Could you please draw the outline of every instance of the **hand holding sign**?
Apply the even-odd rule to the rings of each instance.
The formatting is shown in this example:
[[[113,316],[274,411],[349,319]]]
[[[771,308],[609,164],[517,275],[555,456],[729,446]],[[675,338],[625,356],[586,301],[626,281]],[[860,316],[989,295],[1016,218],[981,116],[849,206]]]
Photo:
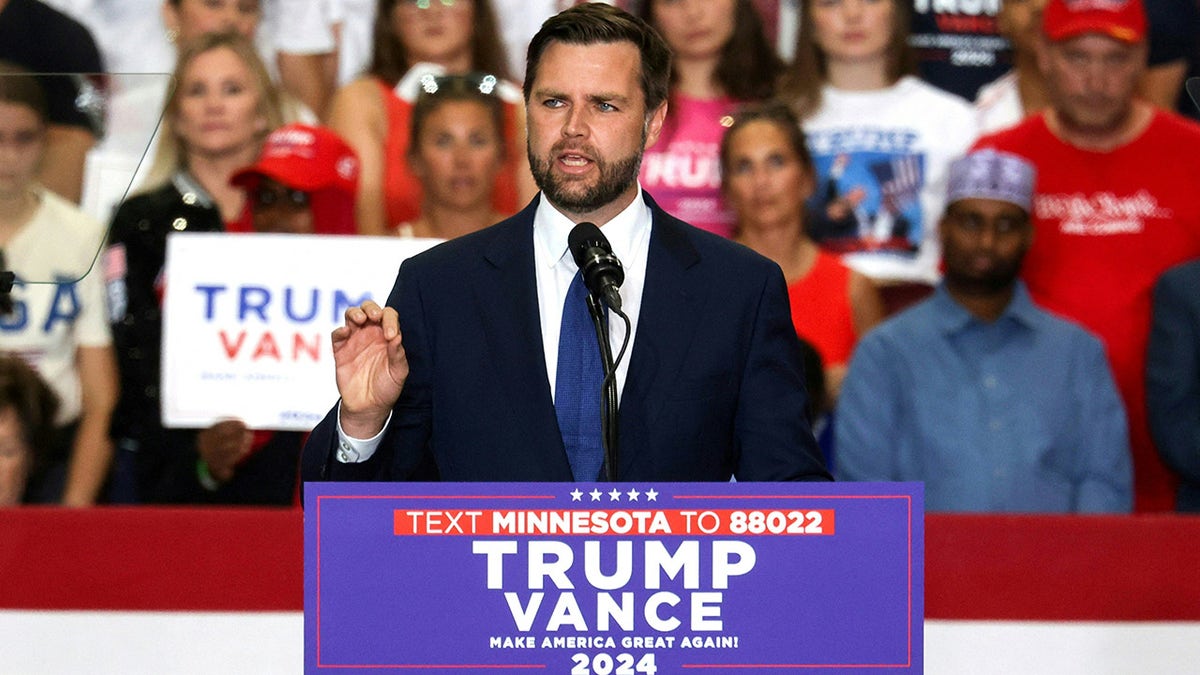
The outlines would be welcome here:
[[[399,328],[398,315],[393,308],[380,306],[369,299],[360,306],[347,309],[345,313],[345,324],[332,332],[332,348],[335,362],[337,387],[341,396],[340,416],[343,430],[353,438],[371,438],[381,431],[392,407],[398,399],[409,371]]]
[[[198,454],[205,463],[211,476],[220,483],[226,482],[232,478],[238,463],[250,452],[253,440],[253,433],[241,420],[223,420],[199,432],[196,442]]]

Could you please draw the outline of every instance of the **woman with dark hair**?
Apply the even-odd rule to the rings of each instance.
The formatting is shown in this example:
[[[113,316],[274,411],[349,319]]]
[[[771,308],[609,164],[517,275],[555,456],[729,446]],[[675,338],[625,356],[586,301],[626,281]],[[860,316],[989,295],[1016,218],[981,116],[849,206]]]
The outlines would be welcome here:
[[[103,226],[37,181],[38,169],[47,152],[48,115],[45,93],[33,75],[0,61],[0,246],[4,265],[17,279],[0,312],[0,353],[24,358],[46,380],[62,403],[55,420],[56,436],[45,471],[34,477],[28,496],[36,502],[58,502],[70,506],[88,506],[99,500],[113,454],[108,431],[117,394],[117,379],[111,336],[105,317],[103,276],[91,269],[104,235]]]
[[[398,225],[413,221],[420,212],[422,188],[407,161],[413,105],[426,75],[481,73],[497,79],[493,93],[505,102],[506,167],[497,175],[493,205],[499,213],[511,214],[537,191],[529,174],[524,142],[522,98],[518,87],[508,81],[506,58],[492,6],[488,0],[380,0],[375,21],[373,54],[368,74],[337,91],[331,106],[329,125],[347,140],[361,159],[362,169],[356,212],[360,234],[392,234]]]
[[[909,6],[901,0],[801,0],[801,23],[794,62],[782,81],[779,94],[797,110],[807,135],[817,174],[811,235],[824,247],[843,254],[847,265],[880,281],[930,283],[936,279],[938,259],[936,223],[943,207],[948,164],[967,150],[977,134],[974,114],[969,104],[911,76],[913,60],[908,45]]]
[[[55,433],[54,422],[59,406],[59,399],[50,387],[19,357],[0,353],[0,508],[18,505],[24,501],[29,478],[42,472],[51,455]]]
[[[878,291],[868,278],[845,267],[837,257],[821,250],[808,234],[805,202],[812,193],[814,182],[813,164],[796,117],[784,103],[749,107],[737,113],[722,142],[720,152],[724,196],[737,215],[737,240],[779,264],[787,282],[793,322],[798,335],[814,346],[824,367],[825,406],[832,409],[839,392],[856,341],[882,319],[883,307]]]
[[[649,0],[641,6],[641,15],[661,34],[672,50],[671,89],[667,116],[659,141],[644,154],[639,180],[666,211],[698,227],[727,237],[733,234],[734,215],[721,199],[721,182],[717,155],[721,136],[739,102],[769,99],[784,66],[764,35],[762,21],[750,0]]]
[[[482,229],[504,218],[492,207],[496,177],[502,169],[506,155],[504,140],[504,104],[492,93],[497,81],[493,76],[460,75],[427,78],[414,105],[408,158],[411,169],[420,181],[423,189],[420,215],[414,222],[400,225],[398,233],[409,236],[448,239]]]

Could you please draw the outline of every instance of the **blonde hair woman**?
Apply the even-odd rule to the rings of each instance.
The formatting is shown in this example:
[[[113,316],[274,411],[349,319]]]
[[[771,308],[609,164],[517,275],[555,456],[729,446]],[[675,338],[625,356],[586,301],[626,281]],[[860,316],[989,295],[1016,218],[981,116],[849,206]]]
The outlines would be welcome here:
[[[175,72],[176,87],[164,110],[162,137],[145,192],[123,202],[114,217],[105,261],[111,317],[121,379],[121,391],[114,425],[121,501],[154,502],[201,502],[231,476],[206,462],[205,457],[241,457],[251,452],[254,435],[239,422],[223,422],[205,430],[164,430],[160,418],[159,386],[163,275],[167,237],[196,232],[251,231],[251,212],[244,190],[229,183],[236,170],[255,162],[265,136],[281,122],[277,94],[255,50],[245,38],[232,32],[200,35],[182,48]]]

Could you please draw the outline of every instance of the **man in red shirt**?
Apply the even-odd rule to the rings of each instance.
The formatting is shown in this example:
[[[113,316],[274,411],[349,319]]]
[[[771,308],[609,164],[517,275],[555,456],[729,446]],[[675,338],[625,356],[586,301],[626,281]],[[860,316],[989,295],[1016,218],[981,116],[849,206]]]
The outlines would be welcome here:
[[[1152,287],[1162,270],[1200,255],[1200,205],[1194,179],[1200,172],[1200,127],[1134,97],[1138,81],[1146,67],[1146,20],[1141,0],[1050,0],[1043,14],[1043,36],[1038,45],[1039,65],[1046,79],[1052,107],[1014,127],[980,139],[975,146],[1008,151],[1028,158],[1038,169],[1034,210],[1035,239],[1022,274],[1037,304],[1081,323],[1102,338],[1128,412],[1135,476],[1135,509],[1145,512],[1173,509],[1176,479],[1160,460],[1148,432],[1144,379]]]

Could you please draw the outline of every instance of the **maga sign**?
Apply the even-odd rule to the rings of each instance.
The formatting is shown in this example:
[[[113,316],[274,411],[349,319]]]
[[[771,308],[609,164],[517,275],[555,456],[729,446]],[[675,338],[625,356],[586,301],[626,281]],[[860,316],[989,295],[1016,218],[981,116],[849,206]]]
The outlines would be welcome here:
[[[599,675],[779,670],[922,672],[923,510],[921,485],[908,483],[554,484],[473,484],[307,483],[305,491],[305,671],[489,670],[536,669],[544,672]]]
[[[168,237],[162,366],[163,417],[167,426],[202,427],[224,418],[237,417],[253,428],[310,431],[337,399],[329,332],[342,323],[345,310],[368,299],[384,304],[403,260],[439,242],[435,240],[305,235],[201,233]]]

